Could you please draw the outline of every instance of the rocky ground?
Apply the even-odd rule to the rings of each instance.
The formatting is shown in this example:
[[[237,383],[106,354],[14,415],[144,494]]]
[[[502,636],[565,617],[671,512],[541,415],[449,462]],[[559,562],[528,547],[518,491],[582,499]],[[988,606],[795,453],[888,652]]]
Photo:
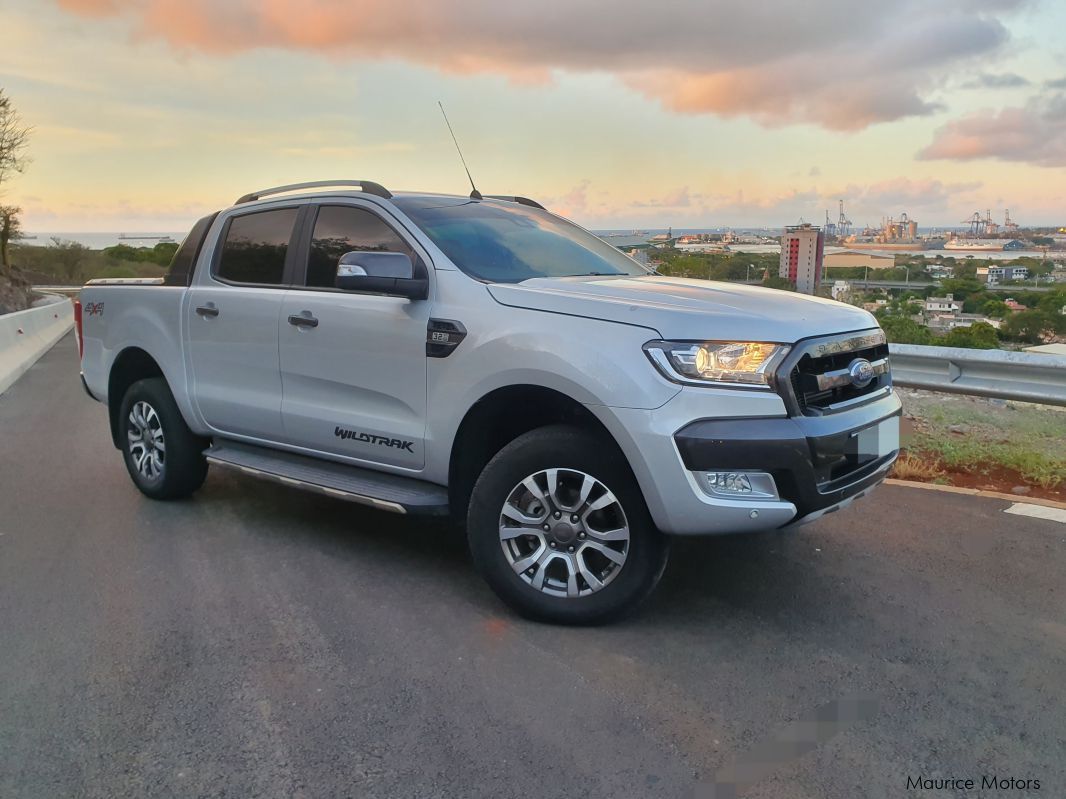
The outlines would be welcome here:
[[[17,268],[13,268],[10,275],[0,275],[0,315],[29,308],[37,295],[33,292],[30,281]]]

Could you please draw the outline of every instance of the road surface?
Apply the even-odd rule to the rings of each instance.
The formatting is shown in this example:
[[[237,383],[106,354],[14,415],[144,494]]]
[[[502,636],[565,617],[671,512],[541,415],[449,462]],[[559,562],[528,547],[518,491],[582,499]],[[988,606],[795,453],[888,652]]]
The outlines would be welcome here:
[[[1026,795],[1025,791],[908,791],[908,778],[1040,780],[1031,796],[1066,796],[1066,524],[1003,514],[1006,502],[891,486],[797,534],[682,541],[652,602],[634,619],[605,629],[567,629],[528,623],[508,614],[471,570],[461,540],[448,530],[215,470],[194,500],[169,504],[154,503],[135,492],[108,437],[105,410],[82,393],[69,335],[0,399],[0,797],[619,797],[736,796],[779,798]]]

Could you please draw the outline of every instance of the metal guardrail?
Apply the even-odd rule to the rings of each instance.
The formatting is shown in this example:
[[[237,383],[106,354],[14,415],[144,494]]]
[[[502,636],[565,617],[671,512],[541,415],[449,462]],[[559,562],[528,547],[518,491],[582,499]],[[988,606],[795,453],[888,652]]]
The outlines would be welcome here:
[[[1066,357],[1034,353],[902,344],[889,344],[893,383],[897,386],[1062,406],[1066,406]]]

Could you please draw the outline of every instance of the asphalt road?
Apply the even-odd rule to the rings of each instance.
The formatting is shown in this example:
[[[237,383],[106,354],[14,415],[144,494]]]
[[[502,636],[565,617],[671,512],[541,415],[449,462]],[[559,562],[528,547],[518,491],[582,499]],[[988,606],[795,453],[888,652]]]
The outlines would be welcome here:
[[[0,797],[613,797],[737,795],[712,783],[741,784],[747,797],[1066,796],[1066,524],[1002,514],[1007,502],[894,487],[796,534],[681,541],[657,594],[638,617],[613,627],[568,630],[524,622],[507,613],[471,570],[461,541],[450,531],[216,470],[192,501],[160,505],[137,494],[108,438],[105,410],[82,394],[69,336],[0,398]],[[981,779],[982,775],[1040,781],[1040,791],[908,792],[907,777]]]

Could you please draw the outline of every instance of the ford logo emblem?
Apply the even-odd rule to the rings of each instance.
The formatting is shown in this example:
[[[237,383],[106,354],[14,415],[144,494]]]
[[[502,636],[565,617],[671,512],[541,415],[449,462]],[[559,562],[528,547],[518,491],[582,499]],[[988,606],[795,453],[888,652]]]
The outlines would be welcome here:
[[[848,371],[852,384],[858,388],[862,388],[870,384],[875,376],[871,363],[867,359],[859,358],[854,360],[849,364]]]

